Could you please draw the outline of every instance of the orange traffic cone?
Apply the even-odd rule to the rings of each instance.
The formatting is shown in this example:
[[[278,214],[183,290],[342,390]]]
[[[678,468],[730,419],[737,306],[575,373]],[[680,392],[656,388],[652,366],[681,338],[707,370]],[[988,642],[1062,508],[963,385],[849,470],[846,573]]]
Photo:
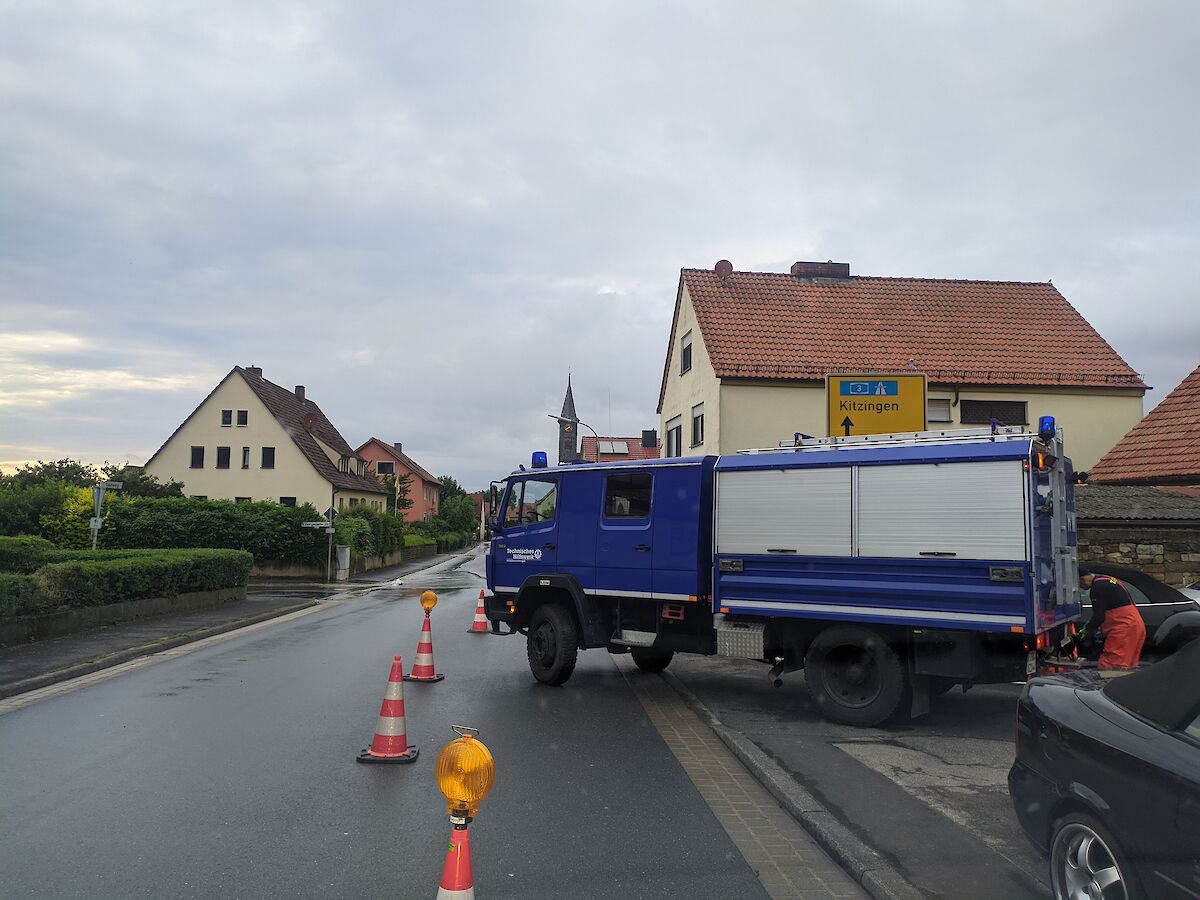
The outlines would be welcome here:
[[[370,747],[362,751],[356,759],[361,763],[408,763],[416,760],[420,748],[407,744],[403,692],[403,669],[401,656],[394,656],[384,699],[382,703],[374,738]]]
[[[445,674],[435,673],[431,631],[430,614],[426,612],[415,660],[411,673],[403,677],[405,681],[434,682],[442,680]]]
[[[474,888],[470,857],[469,833],[466,824],[454,824],[436,900],[474,900]]]
[[[485,592],[481,588],[473,622],[468,631],[470,633],[490,633],[490,627],[484,609]]]

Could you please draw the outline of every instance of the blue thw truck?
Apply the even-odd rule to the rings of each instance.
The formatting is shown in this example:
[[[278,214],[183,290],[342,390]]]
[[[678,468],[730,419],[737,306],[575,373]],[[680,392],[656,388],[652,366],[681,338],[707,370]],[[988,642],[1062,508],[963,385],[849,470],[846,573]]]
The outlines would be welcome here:
[[[487,556],[487,613],[493,633],[525,634],[531,673],[543,683],[562,684],[571,676],[580,649],[628,652],[642,670],[662,671],[677,652],[762,660],[777,687],[783,674],[805,668],[807,688],[828,718],[847,724],[874,725],[898,715],[921,715],[932,697],[954,686],[1019,681],[1038,671],[1040,658],[1060,641],[1080,615],[1072,470],[1052,418],[1045,417],[1034,434],[1015,428],[799,440],[795,446],[727,455],[545,467],[545,454],[535,454],[534,469],[516,471],[492,490],[497,511]]]

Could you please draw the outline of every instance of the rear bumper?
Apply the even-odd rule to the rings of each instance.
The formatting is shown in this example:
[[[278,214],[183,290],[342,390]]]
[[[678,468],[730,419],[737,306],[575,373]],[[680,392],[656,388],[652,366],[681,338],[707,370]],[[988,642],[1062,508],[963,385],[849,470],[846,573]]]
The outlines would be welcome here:
[[[1008,773],[1008,785],[1016,816],[1027,838],[1040,853],[1047,854],[1050,823],[1049,818],[1050,810],[1054,808],[1058,792],[1053,783],[1017,759]]]

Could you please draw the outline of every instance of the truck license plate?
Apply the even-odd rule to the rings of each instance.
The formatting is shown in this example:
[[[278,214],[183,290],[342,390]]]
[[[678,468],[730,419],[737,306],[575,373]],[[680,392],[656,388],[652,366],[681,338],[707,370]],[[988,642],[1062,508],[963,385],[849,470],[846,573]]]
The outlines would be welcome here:
[[[1029,651],[1027,655],[1026,670],[1027,676],[1032,676],[1036,674],[1037,670],[1037,655],[1036,651]]]

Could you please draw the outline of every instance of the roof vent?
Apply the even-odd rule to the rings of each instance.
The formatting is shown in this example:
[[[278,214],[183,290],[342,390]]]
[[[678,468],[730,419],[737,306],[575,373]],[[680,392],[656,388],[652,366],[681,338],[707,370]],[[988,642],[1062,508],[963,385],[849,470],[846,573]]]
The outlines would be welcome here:
[[[393,446],[397,453],[402,453],[403,451],[401,442],[393,442]]]
[[[725,281],[733,272],[733,268],[731,262],[725,259],[718,260],[714,267],[714,272],[721,281]]]
[[[294,392],[297,399],[302,402],[305,400],[305,386],[301,385],[295,385]]]
[[[850,276],[850,268],[849,263],[836,263],[831,260],[825,262],[797,261],[791,266],[790,271],[793,276],[801,280],[824,279],[849,280]]]
[[[262,368],[256,366],[252,364],[244,370],[250,375],[261,378],[263,374]]]

